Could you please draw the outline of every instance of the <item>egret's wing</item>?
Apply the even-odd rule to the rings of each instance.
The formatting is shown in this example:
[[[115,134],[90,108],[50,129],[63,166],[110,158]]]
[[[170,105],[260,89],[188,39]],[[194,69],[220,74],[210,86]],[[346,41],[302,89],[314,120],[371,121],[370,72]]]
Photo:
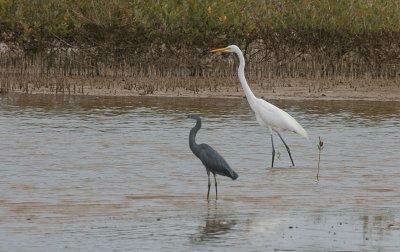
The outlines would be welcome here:
[[[263,121],[267,125],[271,126],[273,128],[287,130],[295,132],[303,137],[308,138],[308,134],[300,124],[291,116],[286,112],[272,104],[271,104],[266,101],[262,99],[257,99],[257,109],[256,114],[259,120]]]

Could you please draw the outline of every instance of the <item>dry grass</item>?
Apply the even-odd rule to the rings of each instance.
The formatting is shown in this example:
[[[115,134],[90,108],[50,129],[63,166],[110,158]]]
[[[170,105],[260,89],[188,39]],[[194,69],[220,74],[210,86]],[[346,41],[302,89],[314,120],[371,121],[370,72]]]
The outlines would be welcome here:
[[[336,82],[355,83],[356,79],[371,80],[398,80],[400,72],[400,4],[395,0],[384,1],[370,0],[366,1],[354,0],[337,2],[328,0],[318,1],[303,0],[299,1],[280,0],[258,1],[178,1],[106,0],[88,1],[62,0],[26,1],[0,0],[0,74],[0,92],[19,90],[26,92],[34,92],[45,89],[54,93],[85,93],[85,89],[109,89],[132,90],[141,94],[151,94],[181,89],[196,93],[237,88],[235,62],[232,56],[228,59],[218,55],[209,55],[208,49],[235,43],[243,49],[248,62],[246,70],[248,78],[264,89],[273,90],[273,79],[330,80]],[[309,86],[310,91],[321,91],[321,87]]]

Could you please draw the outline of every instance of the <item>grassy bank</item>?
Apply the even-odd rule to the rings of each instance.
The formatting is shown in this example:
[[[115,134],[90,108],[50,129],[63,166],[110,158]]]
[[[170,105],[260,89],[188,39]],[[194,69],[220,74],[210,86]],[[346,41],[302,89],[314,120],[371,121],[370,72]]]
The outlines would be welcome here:
[[[372,78],[389,79],[398,78],[400,71],[400,1],[357,0],[341,1],[324,0],[318,1],[305,0],[235,1],[218,0],[208,1],[189,1],[99,0],[95,1],[55,0],[30,1],[26,0],[0,0],[1,57],[0,62],[3,90],[5,85],[5,78],[9,81],[17,76],[27,78],[47,77],[87,76],[130,77],[140,76],[155,77],[219,77],[236,75],[232,62],[220,62],[223,58],[206,52],[211,48],[237,44],[244,49],[249,64],[247,70],[251,79],[278,78]]]

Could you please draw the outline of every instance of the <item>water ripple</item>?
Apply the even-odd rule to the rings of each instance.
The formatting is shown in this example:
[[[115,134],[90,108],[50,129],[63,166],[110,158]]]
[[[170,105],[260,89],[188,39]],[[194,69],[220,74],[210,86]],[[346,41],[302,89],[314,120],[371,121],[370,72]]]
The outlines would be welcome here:
[[[331,250],[394,251],[400,246],[398,238],[400,233],[399,196],[400,173],[398,169],[400,106],[395,102],[333,101],[272,101],[296,118],[310,133],[310,141],[288,132],[281,133],[291,148],[296,167],[292,168],[283,144],[276,139],[277,156],[276,168],[270,169],[271,149],[268,132],[258,126],[245,99],[178,99],[141,97],[137,98],[16,96],[0,97],[0,151],[1,155],[0,198],[0,236],[4,238],[0,250],[87,250],[106,251],[115,250],[242,251],[246,250],[311,251]],[[214,201],[214,186],[210,191],[211,202],[205,201],[207,190],[207,175],[200,161],[195,158],[188,147],[188,133],[194,122],[185,116],[190,113],[199,113],[203,119],[203,127],[198,134],[197,141],[208,143],[223,155],[240,176],[237,182],[218,176],[219,201]],[[316,147],[318,136],[322,137],[326,148],[321,152],[320,180],[316,181],[318,151]]]

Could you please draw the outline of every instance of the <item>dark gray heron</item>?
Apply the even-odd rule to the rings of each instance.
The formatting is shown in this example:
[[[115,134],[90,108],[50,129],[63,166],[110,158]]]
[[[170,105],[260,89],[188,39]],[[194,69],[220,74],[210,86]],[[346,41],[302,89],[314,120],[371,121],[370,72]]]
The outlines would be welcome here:
[[[216,200],[218,196],[217,189],[217,185],[216,174],[229,177],[233,180],[235,180],[238,178],[238,174],[234,171],[233,171],[229,165],[221,155],[210,146],[206,144],[196,144],[195,138],[197,133],[201,127],[201,121],[200,117],[196,114],[189,114],[188,118],[196,119],[196,125],[190,130],[189,139],[189,144],[190,148],[196,157],[197,156],[201,161],[206,169],[208,177],[208,186],[207,201],[209,198],[209,194],[211,185],[210,178],[210,171],[214,175],[216,195]]]

